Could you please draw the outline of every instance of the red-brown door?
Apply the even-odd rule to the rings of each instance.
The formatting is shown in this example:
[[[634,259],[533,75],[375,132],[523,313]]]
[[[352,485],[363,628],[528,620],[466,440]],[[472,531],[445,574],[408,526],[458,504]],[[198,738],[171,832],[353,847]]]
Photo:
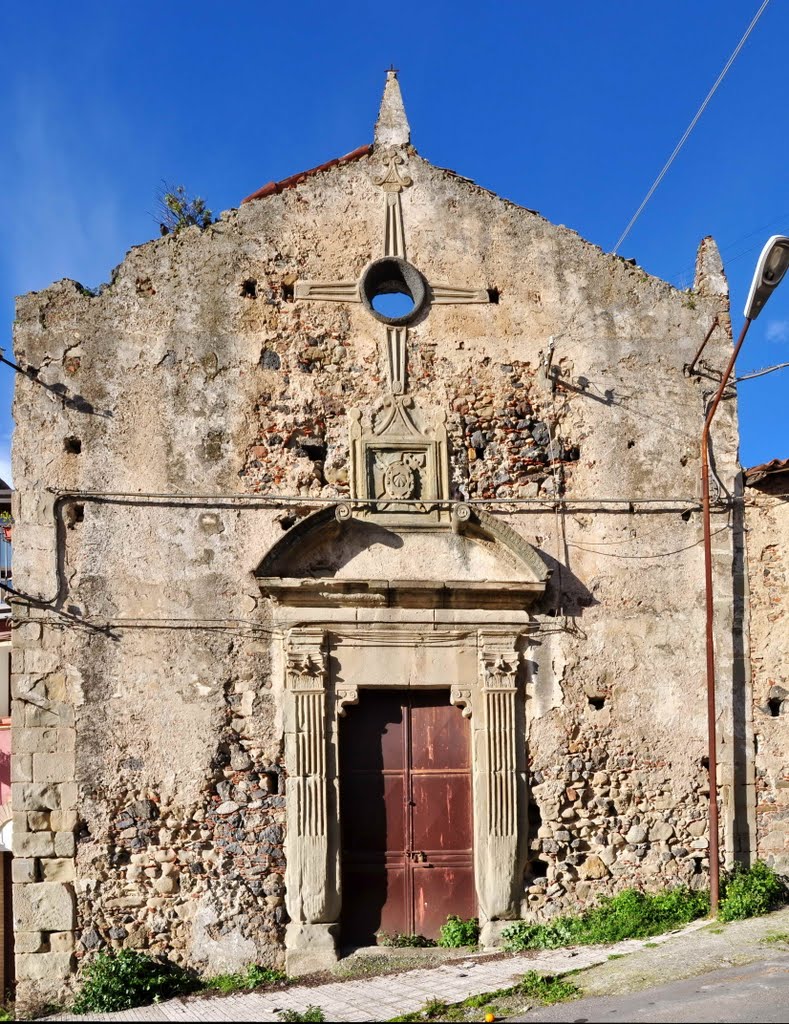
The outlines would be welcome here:
[[[376,932],[420,934],[434,939],[449,914],[470,917],[476,915],[472,854],[472,820],[469,722],[449,703],[449,691],[361,691],[359,705],[347,707],[347,717],[341,720],[340,735],[343,908],[342,927],[344,942],[373,943]]]

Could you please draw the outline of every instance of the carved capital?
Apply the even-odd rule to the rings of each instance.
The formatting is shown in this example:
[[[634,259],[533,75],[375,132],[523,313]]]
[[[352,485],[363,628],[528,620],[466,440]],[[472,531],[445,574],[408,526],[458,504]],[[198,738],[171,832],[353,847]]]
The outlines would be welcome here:
[[[291,630],[286,639],[286,684],[289,689],[296,691],[318,691],[324,689],[327,677],[327,660],[325,634],[323,630]]]
[[[490,690],[515,690],[519,658],[518,652],[512,649],[505,651],[487,648],[482,648],[480,652],[480,663],[483,688]]]

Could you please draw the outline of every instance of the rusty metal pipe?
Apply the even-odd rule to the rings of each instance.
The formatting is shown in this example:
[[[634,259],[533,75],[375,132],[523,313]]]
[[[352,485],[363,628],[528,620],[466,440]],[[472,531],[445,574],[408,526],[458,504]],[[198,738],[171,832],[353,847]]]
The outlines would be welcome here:
[[[715,328],[719,323],[719,317],[717,314],[713,319],[712,323],[701,345],[694,356],[692,361],[683,368],[686,375],[690,375],[695,372],[696,365],[712,335]]]
[[[711,915],[717,916],[720,884],[719,843],[719,823],[717,793],[716,681],[715,676],[713,575],[712,570],[710,497],[709,488],[709,443],[710,427],[752,320],[747,317],[706,417],[701,437],[701,475],[705,572],[706,638],[707,719],[708,725],[709,817],[710,903]]]

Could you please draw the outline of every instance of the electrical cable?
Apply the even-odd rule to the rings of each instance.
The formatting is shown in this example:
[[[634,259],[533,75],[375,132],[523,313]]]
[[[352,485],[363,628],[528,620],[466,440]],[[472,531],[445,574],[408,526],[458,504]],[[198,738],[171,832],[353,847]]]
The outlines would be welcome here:
[[[754,371],[750,371],[743,375],[734,379],[731,383],[735,384],[743,381],[752,379],[763,376],[776,371],[789,367],[789,362],[783,362],[769,367]]]
[[[755,27],[768,4],[770,0],[763,0],[762,4],[743,35],[732,54],[677,144],[666,163],[655,180],[611,252],[615,255],[628,235],[684,145],[720,85]]]
[[[721,256],[754,236],[759,235],[760,240],[734,256],[725,260],[726,267],[763,244],[763,232],[777,223],[786,221],[789,216],[789,210],[779,215],[774,217],[756,229],[740,236],[723,246],[718,246]],[[684,281],[693,275],[695,268],[695,260],[694,263],[686,265],[682,270],[672,275],[668,280],[682,287]]]

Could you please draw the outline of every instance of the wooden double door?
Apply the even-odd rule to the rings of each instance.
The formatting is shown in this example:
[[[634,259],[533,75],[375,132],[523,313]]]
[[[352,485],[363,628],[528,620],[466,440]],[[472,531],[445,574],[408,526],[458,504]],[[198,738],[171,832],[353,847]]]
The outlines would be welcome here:
[[[450,913],[466,918],[476,915],[473,863],[470,725],[459,709],[449,704],[449,690],[370,690],[361,690],[359,705],[349,707],[340,727],[340,815],[342,834],[342,940],[350,944],[372,944],[377,932],[415,934],[437,939],[439,929]]]

